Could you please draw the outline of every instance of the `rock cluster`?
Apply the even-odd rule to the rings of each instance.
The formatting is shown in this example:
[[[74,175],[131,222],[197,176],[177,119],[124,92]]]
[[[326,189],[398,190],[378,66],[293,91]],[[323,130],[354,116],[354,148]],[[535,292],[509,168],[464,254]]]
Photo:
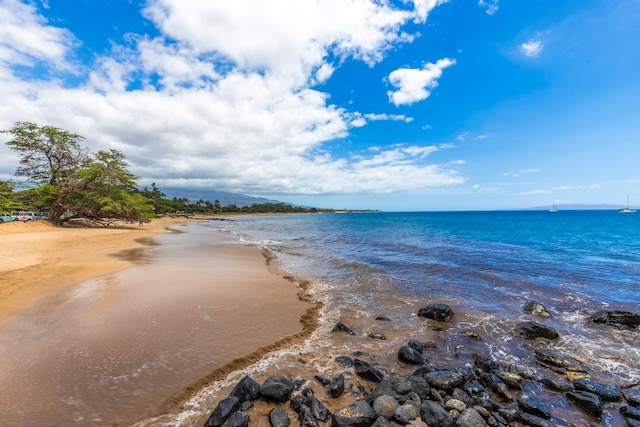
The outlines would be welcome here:
[[[305,427],[328,425],[336,427],[388,427],[392,426],[432,427],[537,426],[571,425],[553,414],[552,406],[541,400],[539,394],[531,391],[546,388],[565,398],[568,404],[596,419],[601,418],[604,408],[616,409],[630,427],[640,427],[640,386],[621,387],[592,380],[586,367],[577,360],[546,349],[535,350],[535,365],[506,364],[480,355],[474,355],[473,364],[442,366],[429,365],[423,356],[424,345],[414,338],[398,348],[398,362],[404,367],[415,366],[415,370],[409,375],[384,374],[394,369],[386,369],[356,357],[342,356],[335,359],[346,371],[332,379],[318,375],[314,377],[324,388],[325,393],[318,398],[311,387],[305,386],[306,380],[292,380],[280,375],[267,378],[262,385],[247,376],[236,385],[228,397],[218,403],[204,427],[244,427],[249,425],[254,401],[261,399],[273,405],[268,415],[271,427],[288,427],[293,422]],[[421,310],[431,318],[440,321],[453,318],[453,311],[444,304],[435,304]],[[357,381],[348,388],[350,404],[339,407],[332,412],[327,407],[337,407],[326,403],[345,394],[345,377]],[[536,322],[528,322],[518,334],[529,338],[528,327],[535,332],[539,327]],[[350,333],[351,329],[340,323],[334,331]],[[533,334],[554,340],[551,333]],[[619,322],[621,316],[617,314],[613,317]]]

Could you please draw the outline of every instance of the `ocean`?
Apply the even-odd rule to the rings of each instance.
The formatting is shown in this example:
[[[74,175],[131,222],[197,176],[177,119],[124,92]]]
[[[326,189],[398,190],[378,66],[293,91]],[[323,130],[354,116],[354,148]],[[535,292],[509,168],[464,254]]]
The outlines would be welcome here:
[[[562,211],[555,213],[540,211],[442,212],[313,214],[237,217],[227,221],[209,221],[189,227],[216,227],[235,236],[240,244],[260,245],[276,255],[278,272],[312,282],[308,296],[323,302],[322,325],[306,343],[274,355],[239,375],[258,373],[290,366],[294,372],[301,356],[310,379],[314,373],[330,377],[340,370],[332,359],[339,355],[351,355],[356,351],[379,364],[407,374],[397,363],[397,349],[411,337],[431,343],[438,349],[427,354],[428,362],[445,366],[453,364],[472,364],[474,354],[482,354],[506,363],[518,363],[535,366],[534,349],[551,349],[563,355],[576,357],[588,365],[594,379],[619,385],[637,382],[640,378],[640,349],[637,332],[593,325],[587,321],[588,316],[600,310],[640,311],[640,216],[609,211]],[[528,340],[515,336],[514,327],[524,320],[534,320],[556,329],[561,334],[558,340]],[[456,314],[453,322],[442,324],[417,317],[419,308],[434,301],[449,304]],[[579,426],[582,415],[561,397],[534,390]],[[527,301],[539,301],[552,313],[551,318],[538,318],[522,310]],[[330,332],[338,321],[355,330],[355,338]],[[390,323],[375,320],[381,316],[388,318]],[[192,409],[201,404],[195,398]]]

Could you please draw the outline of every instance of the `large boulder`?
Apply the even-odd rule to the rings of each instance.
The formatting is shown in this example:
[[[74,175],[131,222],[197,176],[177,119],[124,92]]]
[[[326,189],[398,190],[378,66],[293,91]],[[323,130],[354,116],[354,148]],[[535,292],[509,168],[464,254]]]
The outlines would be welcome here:
[[[285,376],[277,375],[279,376],[273,376],[267,379],[261,386],[261,394],[265,400],[280,403],[284,403],[288,401],[294,388],[293,382]]]
[[[623,311],[600,311],[589,317],[589,320],[594,323],[617,327],[622,327],[632,329],[636,329],[640,324],[640,315],[634,313]]]
[[[333,426],[338,427],[369,427],[375,422],[378,417],[373,409],[365,400],[361,399],[345,407],[336,410],[333,415]]]
[[[531,339],[538,338],[544,338],[552,340],[559,338],[559,333],[554,329],[546,326],[534,321],[529,321],[527,322],[523,322],[517,325],[514,330],[516,334],[525,338]]]
[[[430,304],[418,310],[418,316],[428,318],[433,320],[442,321],[446,322],[451,320],[455,314],[449,305],[442,303],[433,303],[435,304]]]

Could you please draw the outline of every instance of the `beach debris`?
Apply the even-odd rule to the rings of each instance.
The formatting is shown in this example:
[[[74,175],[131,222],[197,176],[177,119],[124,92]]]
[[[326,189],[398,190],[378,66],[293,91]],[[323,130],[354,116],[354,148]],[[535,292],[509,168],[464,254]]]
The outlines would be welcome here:
[[[444,303],[435,303],[433,304],[429,304],[422,308],[418,312],[418,316],[423,317],[434,320],[446,322],[450,321],[454,317],[455,313],[450,306]]]
[[[520,322],[514,329],[515,333],[520,336],[529,339],[540,338],[544,338],[552,340],[559,338],[559,333],[554,329],[534,321]]]
[[[552,316],[548,309],[542,304],[536,301],[530,301],[524,304],[524,311],[530,314],[543,317],[552,317]]]
[[[331,332],[344,332],[348,334],[349,335],[356,335],[354,331],[343,323],[342,322],[338,322],[334,327]]]
[[[599,311],[588,318],[592,323],[605,325],[622,328],[635,329],[640,325],[640,315],[625,311]]]

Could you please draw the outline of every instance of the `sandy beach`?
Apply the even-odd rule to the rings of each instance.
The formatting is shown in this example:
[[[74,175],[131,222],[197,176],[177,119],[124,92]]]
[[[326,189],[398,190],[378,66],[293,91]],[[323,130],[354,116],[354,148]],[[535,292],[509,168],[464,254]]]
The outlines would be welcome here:
[[[5,425],[21,425],[25,422],[66,425],[126,425],[173,410],[202,386],[259,359],[265,354],[302,338],[314,328],[310,305],[300,299],[300,284],[268,271],[268,255],[257,246],[243,245],[211,227],[198,228],[197,220],[164,218],[139,227],[87,229],[53,227],[44,222],[1,224],[0,230],[0,421]],[[184,225],[190,229],[184,233],[179,231]],[[173,233],[164,233],[170,226]]]
[[[135,240],[167,231],[166,227],[183,224],[189,220],[183,217],[177,218],[163,217],[141,226],[133,226],[126,228],[57,228],[45,221],[0,223],[0,321],[23,308],[38,298],[87,279],[126,268],[130,263],[110,255],[121,250],[143,246]]]

